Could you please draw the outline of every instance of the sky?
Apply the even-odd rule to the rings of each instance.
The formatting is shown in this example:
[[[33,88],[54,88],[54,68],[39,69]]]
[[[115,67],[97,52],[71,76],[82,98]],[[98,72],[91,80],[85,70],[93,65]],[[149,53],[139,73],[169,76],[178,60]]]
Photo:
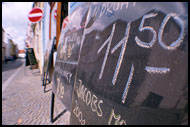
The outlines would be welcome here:
[[[6,32],[7,33],[9,33],[12,38],[12,39],[17,45],[19,49],[24,49],[25,45],[24,41],[26,38],[27,26],[29,22],[28,17],[29,12],[32,10],[32,6],[33,2],[2,2],[2,26]]]

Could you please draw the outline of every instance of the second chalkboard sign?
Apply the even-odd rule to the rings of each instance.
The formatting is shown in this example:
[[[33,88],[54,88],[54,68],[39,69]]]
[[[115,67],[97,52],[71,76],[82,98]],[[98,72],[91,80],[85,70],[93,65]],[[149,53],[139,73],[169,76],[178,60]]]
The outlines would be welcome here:
[[[36,58],[34,53],[33,48],[28,48],[27,51],[27,53],[30,65],[33,65],[37,64]]]

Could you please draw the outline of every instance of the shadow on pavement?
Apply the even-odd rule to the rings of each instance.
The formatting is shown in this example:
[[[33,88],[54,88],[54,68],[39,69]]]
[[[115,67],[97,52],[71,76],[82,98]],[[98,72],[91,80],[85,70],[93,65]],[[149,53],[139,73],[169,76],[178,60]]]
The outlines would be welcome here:
[[[64,114],[67,110],[66,109],[63,111],[54,118],[56,119],[53,119],[53,123],[54,122]]]
[[[44,93],[46,93],[50,91],[51,91],[51,89],[47,90],[46,91],[44,87]]]
[[[42,76],[40,74],[40,70],[38,69],[36,70],[39,70],[34,72],[32,68],[31,72],[32,70],[32,75],[35,76]]]
[[[52,82],[47,81],[49,82],[43,85],[42,83],[42,86],[44,86],[44,93],[46,93],[52,90],[51,89],[51,88],[47,90],[46,91],[46,86]]]

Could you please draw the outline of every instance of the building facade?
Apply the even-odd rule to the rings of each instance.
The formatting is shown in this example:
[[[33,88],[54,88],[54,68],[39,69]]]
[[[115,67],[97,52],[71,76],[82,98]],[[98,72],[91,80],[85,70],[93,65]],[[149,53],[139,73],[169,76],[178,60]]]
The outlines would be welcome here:
[[[14,60],[18,57],[18,48],[16,43],[15,45],[15,43],[10,35],[11,34],[6,33],[6,32],[2,27],[2,63],[9,61]]]
[[[6,54],[6,44],[4,40],[5,38],[5,31],[2,27],[2,63],[4,63]]]

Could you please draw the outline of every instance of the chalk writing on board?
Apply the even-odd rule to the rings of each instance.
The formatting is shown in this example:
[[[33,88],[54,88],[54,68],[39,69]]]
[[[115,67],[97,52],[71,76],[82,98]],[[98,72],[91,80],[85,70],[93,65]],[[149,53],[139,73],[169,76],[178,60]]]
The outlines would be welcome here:
[[[69,45],[68,43],[67,54],[67,58],[70,58],[72,53],[72,44]]]
[[[77,62],[73,62],[61,60],[57,60],[58,62],[63,63],[76,65],[79,63]]]
[[[144,15],[141,22],[139,27],[139,31],[150,30],[153,34],[153,40],[152,38],[151,42],[147,43],[146,42],[142,42],[136,35],[135,39],[137,44],[141,47],[145,48],[149,48],[153,46],[156,41],[156,32],[153,28],[149,26],[143,27],[145,20],[146,19],[151,18],[157,16],[157,13],[149,13],[151,14]]]
[[[67,35],[65,38],[65,40],[61,46],[59,47],[60,49],[58,55],[59,53],[58,58],[60,59],[64,58],[65,61],[71,60],[70,61],[74,58],[71,57],[75,55],[75,52],[73,55],[73,50],[77,50],[75,48],[79,46],[80,46],[81,39],[79,35],[76,33],[70,33],[68,34],[67,32],[66,36]]]
[[[91,91],[90,92],[87,88],[86,89],[82,83],[82,80],[79,79],[79,88],[77,90],[77,94],[78,98],[79,98],[85,103],[86,103],[87,106],[91,106],[90,107],[92,111],[97,113],[97,116],[102,117],[103,113],[101,108],[100,105],[101,103],[102,105],[103,101],[98,99],[99,98],[95,96],[97,95],[92,94]]]
[[[85,119],[83,117],[82,111],[80,109],[77,101],[75,99],[75,105],[76,103],[74,110],[73,108],[73,112],[78,119],[81,124],[81,125],[85,125]]]
[[[59,59],[58,61],[57,59],[57,68],[56,66],[55,71],[66,78],[69,83],[71,82],[72,73],[68,71],[61,69],[59,65],[58,67],[58,63],[60,63]],[[61,62],[63,62],[62,60]]]
[[[129,6],[129,2],[106,2],[102,4],[100,14],[99,13],[99,18],[101,18],[104,14],[107,15],[109,14],[107,13],[112,14],[114,11],[121,10],[124,8],[124,5],[126,10]],[[136,4],[136,2],[132,2],[132,3],[133,8]],[[94,14],[97,14],[97,10],[95,7]]]
[[[55,93],[59,96],[57,97],[60,97],[62,100],[64,96],[63,97],[64,93],[64,87],[62,83],[63,82],[61,82],[59,77],[57,77],[57,93]]]
[[[170,72],[170,68],[164,68],[152,67],[146,66],[145,69],[147,72],[152,73],[161,73],[159,74]]]
[[[107,40],[103,43],[101,47],[99,48],[97,53],[99,54],[103,48],[104,48],[106,44],[108,44],[107,47],[104,59],[101,69],[99,76],[99,79],[101,79],[104,71],[105,66],[109,52],[111,44],[112,39],[114,34],[115,28],[115,23],[112,28],[111,34],[110,35]]]
[[[183,41],[184,35],[184,24],[182,20],[174,13],[169,13],[171,14],[166,15],[161,24],[158,35],[158,41],[161,47],[167,50],[173,50],[177,49]],[[166,46],[162,40],[162,39],[164,28],[171,17],[175,18],[174,19],[180,27],[181,28],[181,32],[177,40],[173,42],[169,45],[171,46]],[[121,65],[123,60],[124,54],[126,51],[127,42],[129,38],[129,34],[131,27],[131,23],[130,21],[127,25],[127,27],[124,36],[116,45],[112,50],[111,48],[111,54],[112,54],[121,46],[122,46],[120,54],[115,70],[114,75],[112,79],[112,84],[115,85],[120,69]],[[143,16],[142,20],[139,26],[139,31],[149,30],[150,31],[153,33],[153,37],[151,41],[149,43],[141,41],[137,36],[135,36],[135,40],[138,46],[142,47],[143,48],[151,48],[155,43],[157,34],[153,27],[149,26],[143,26],[146,19],[155,17],[159,14],[155,13],[151,13]],[[101,79],[103,74],[106,63],[110,49],[111,45],[115,30],[116,23],[114,23],[110,35],[97,51],[97,53],[98,55],[107,44],[107,47],[105,55],[101,68],[99,76],[99,79]],[[145,70],[150,73],[158,73],[163,74],[169,72],[170,72],[170,68],[159,67],[147,67],[149,66],[145,67]],[[134,71],[134,66],[132,65],[130,74],[122,97],[122,102],[125,103],[129,87],[131,83]]]
[[[123,120],[119,120],[121,119],[121,115],[116,115],[114,111],[114,109],[112,109],[111,112],[108,122],[108,125],[111,125],[112,121],[114,122],[114,125],[126,125],[126,122]]]
[[[174,50],[178,47],[179,47],[182,42],[183,42],[184,36],[184,31],[185,27],[184,26],[184,22],[180,19],[178,15],[174,13],[171,13],[167,15],[164,19],[161,25],[161,28],[159,29],[158,38],[159,41],[158,41],[161,46],[165,49],[170,50]],[[167,23],[172,16],[176,21],[180,27],[181,28],[181,32],[178,39],[170,44],[170,46],[166,46],[162,39],[164,29]]]
[[[128,42],[130,27],[131,23],[130,22],[127,24],[127,28],[125,32],[125,35],[121,40],[111,51],[112,55],[118,48],[118,47],[122,46],[120,54],[116,67],[112,81],[112,84],[115,85],[118,74],[123,60],[124,55],[126,48],[127,42]]]
[[[116,11],[126,9],[129,7],[129,2],[107,2],[105,3],[104,3],[100,6],[102,7],[97,7],[97,6],[95,7],[92,15],[94,16],[94,19],[96,19],[96,17],[100,18],[104,15],[111,15]],[[136,2],[132,2],[132,3],[133,8],[136,4]],[[98,10],[100,10],[99,12],[98,14]],[[96,15],[99,14],[99,16]]]
[[[132,63],[131,69],[128,80],[126,84],[126,86],[124,90],[122,98],[122,102],[125,103],[128,91],[131,84],[132,78],[133,78],[134,68],[133,64]]]
[[[159,30],[158,37],[158,41],[161,47],[167,50],[174,50],[178,47],[179,47],[182,42],[183,42],[184,34],[184,22],[176,15],[178,14],[173,13],[169,13],[171,14],[166,15],[161,24],[161,26]],[[170,46],[166,46],[162,39],[164,29],[167,23],[172,16],[176,22],[180,26],[181,30],[181,32],[178,39],[170,44]],[[144,15],[142,19],[141,23],[139,27],[139,31],[148,30],[150,30],[153,34],[153,38],[151,42],[149,43],[142,42],[136,35],[135,39],[138,46],[139,45],[141,47],[146,48],[150,48],[155,44],[156,38],[156,34],[157,34],[155,30],[151,27],[149,26],[143,27],[143,25],[145,21],[145,19],[150,18],[157,16],[157,13],[153,13],[145,15]]]

